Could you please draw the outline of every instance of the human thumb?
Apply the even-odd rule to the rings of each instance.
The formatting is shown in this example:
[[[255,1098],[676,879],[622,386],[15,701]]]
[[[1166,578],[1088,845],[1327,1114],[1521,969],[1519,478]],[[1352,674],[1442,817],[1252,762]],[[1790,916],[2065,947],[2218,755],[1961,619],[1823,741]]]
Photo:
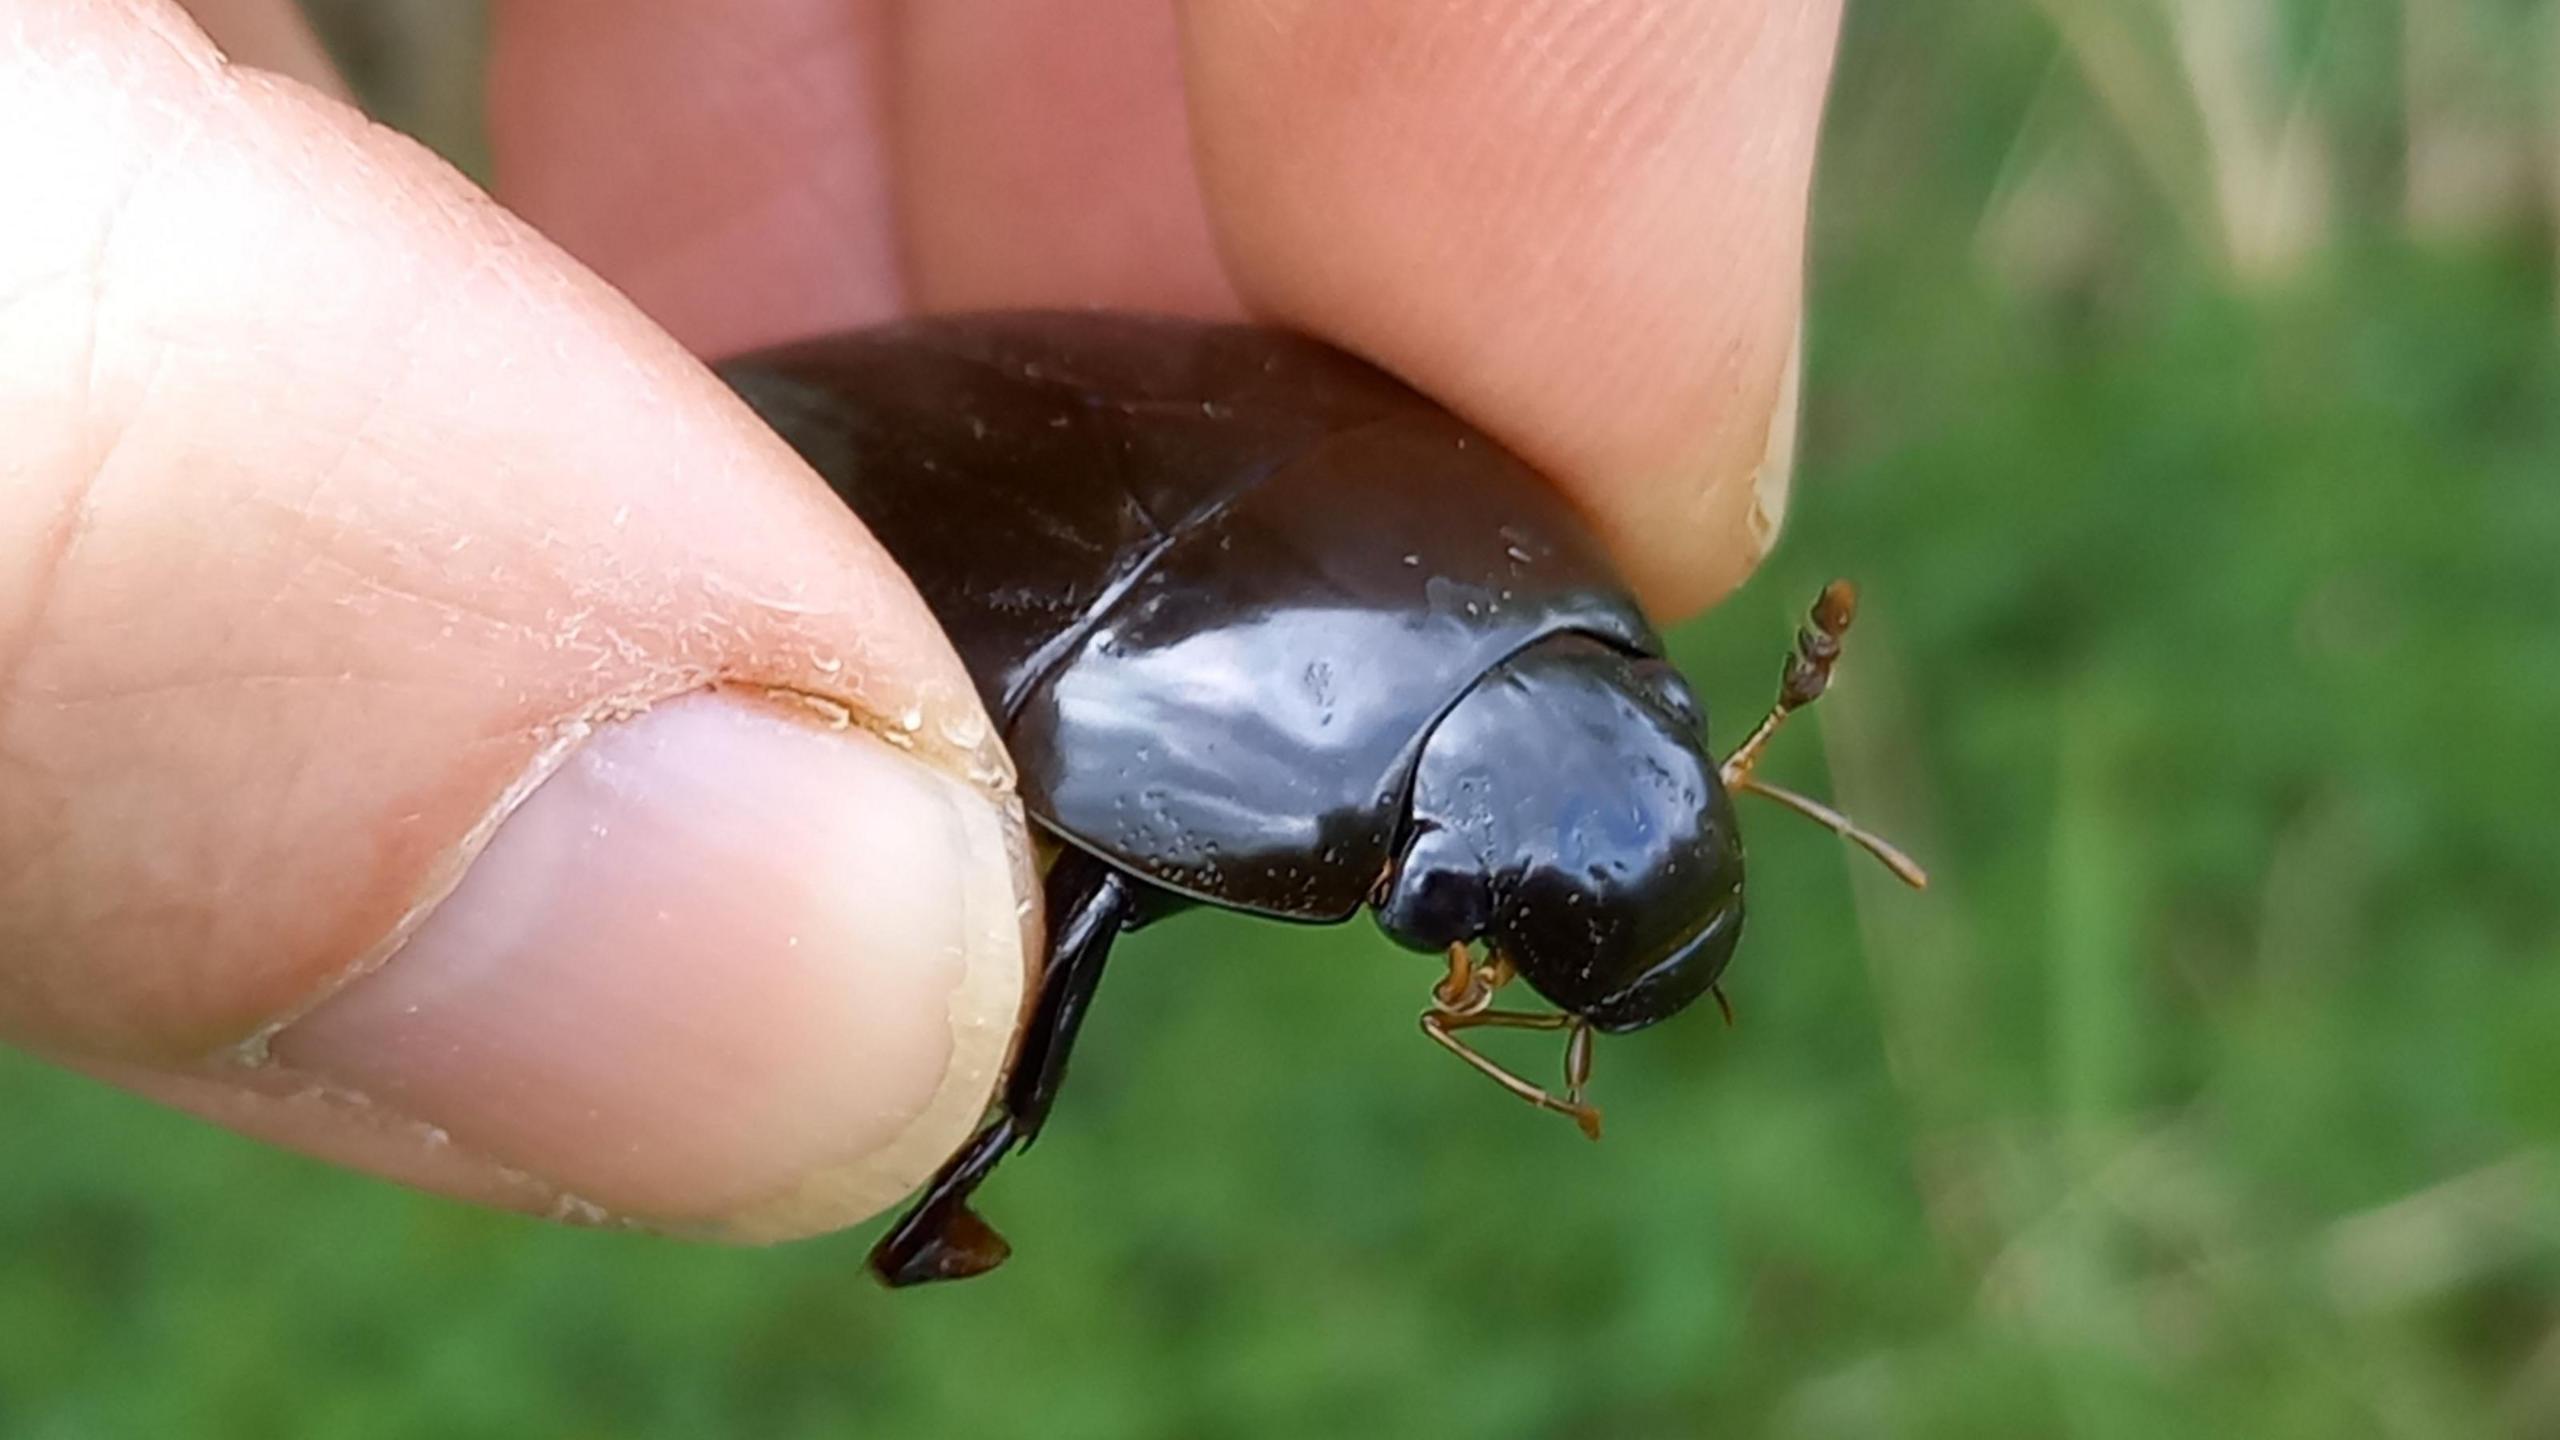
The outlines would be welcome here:
[[[418,148],[291,82],[230,66],[165,2],[11,6],[0,29],[0,651],[0,1038],[237,1127],[356,1167],[486,1202],[759,1239],[844,1225],[892,1202],[966,1135],[1003,1064],[1024,984],[1029,870],[1007,769],[964,673],[903,577],[825,490],[702,369],[605,288]]]

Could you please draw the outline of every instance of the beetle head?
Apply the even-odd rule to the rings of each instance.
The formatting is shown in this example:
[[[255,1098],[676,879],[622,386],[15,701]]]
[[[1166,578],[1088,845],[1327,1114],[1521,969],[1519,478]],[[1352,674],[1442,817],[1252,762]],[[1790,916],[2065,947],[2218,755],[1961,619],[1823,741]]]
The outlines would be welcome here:
[[[1378,897],[1377,921],[1398,942],[1429,952],[1481,939],[1545,999],[1608,1033],[1637,1029],[1676,1014],[1712,988],[1731,958],[1743,921],[1743,856],[1729,795],[1707,746],[1702,711],[1684,679],[1662,660],[1631,656],[1587,637],[1565,635],[1539,642],[1488,673],[1437,723],[1418,761],[1402,856]]]

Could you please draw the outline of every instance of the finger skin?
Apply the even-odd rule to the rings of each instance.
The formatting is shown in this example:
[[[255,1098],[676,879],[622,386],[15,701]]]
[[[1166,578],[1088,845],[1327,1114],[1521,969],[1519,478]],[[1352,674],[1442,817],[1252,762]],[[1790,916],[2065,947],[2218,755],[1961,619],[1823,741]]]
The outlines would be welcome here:
[[[1250,305],[1370,354],[1476,420],[1577,493],[1658,611],[1685,614],[1732,588],[1773,538],[1785,469],[1768,458],[1791,443],[1790,375],[1801,311],[1801,258],[1816,132],[1838,21],[1837,0],[1654,0],[1606,6],[1556,0],[1423,7],[1308,0],[1237,6],[1202,0],[1182,8],[1202,175],[1225,255]]]
[[[695,343],[717,346],[748,322],[696,323],[728,297],[763,315],[789,303],[734,277],[759,275],[768,250],[799,287],[799,328],[868,323],[888,294],[909,307],[1098,303],[1194,313],[1247,312],[1323,335],[1388,366],[1509,442],[1578,497],[1657,614],[1691,613],[1737,584],[1775,539],[1792,460],[1805,219],[1818,123],[1838,26],[1838,0],[1651,0],[1611,6],[1532,0],[1417,6],[1337,0],[1181,4],[1178,50],[1164,46],[1162,7],[1131,0],[943,0],[840,35],[893,103],[864,129],[826,88],[762,87],[751,69],[694,61],[684,27],[647,21],[677,0],[608,13],[607,0],[504,0],[496,116],[508,198]],[[660,127],[627,100],[636,93],[687,115],[760,114],[761,134],[713,125],[725,166],[802,173],[813,193],[839,195],[838,169],[863,156],[865,209],[829,262],[811,257],[807,214],[711,205],[726,221],[671,274],[648,212],[694,202],[699,144],[676,134],[660,167],[614,195],[545,179],[609,161],[628,126]],[[727,45],[744,48],[828,0],[760,0],[730,21]],[[585,111],[561,94],[624,97]],[[893,201],[894,240],[869,228]]]
[[[261,1058],[260,1039],[382,963],[435,908],[500,821],[592,735],[706,687],[824,709],[1007,805],[1004,764],[958,661],[895,568],[824,489],[693,360],[614,293],[419,149],[291,82],[227,66],[171,5],[131,2],[23,8],[0,20],[0,186],[20,202],[0,244],[0,644],[0,1038],[107,1073],[156,1075],[173,1099],[209,1078],[221,1098],[196,1102],[325,1152],[363,1158],[299,1090],[268,1106],[225,1067]],[[1000,1051],[1020,992],[1020,926],[1006,915],[1014,973],[951,1018],[955,1044]],[[918,1174],[964,1133],[1001,1054],[949,1061],[967,1095],[935,1095]]]
[[[696,353],[714,356],[879,321],[907,309],[886,121],[893,103],[889,0],[736,0],[716,6],[693,0],[504,0],[493,8],[489,108],[497,193],[508,205],[617,286]]]
[[[217,47],[236,64],[251,66],[293,79],[332,97],[347,99],[347,87],[300,7],[291,0],[184,0],[184,9]]]
[[[902,10],[895,57],[900,82],[893,131],[905,263],[912,302],[928,311],[1048,306],[1131,308],[1209,317],[1236,317],[1243,309],[1216,252],[1211,223],[1194,169],[1176,15],[1162,0],[939,0]]]

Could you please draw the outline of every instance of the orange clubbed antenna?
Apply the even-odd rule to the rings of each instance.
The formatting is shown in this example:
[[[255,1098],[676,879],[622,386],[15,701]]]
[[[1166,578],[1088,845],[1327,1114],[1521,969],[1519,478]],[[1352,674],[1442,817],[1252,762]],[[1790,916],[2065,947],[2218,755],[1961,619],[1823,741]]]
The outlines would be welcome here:
[[[1899,878],[1917,890],[1927,888],[1927,873],[1905,852],[1824,803],[1757,778],[1753,773],[1770,741],[1792,713],[1813,703],[1827,690],[1842,650],[1842,639],[1856,618],[1856,588],[1844,578],[1830,582],[1816,599],[1787,659],[1776,701],[1766,716],[1721,764],[1721,777],[1730,791],[1760,795],[1822,825],[1869,852]]]

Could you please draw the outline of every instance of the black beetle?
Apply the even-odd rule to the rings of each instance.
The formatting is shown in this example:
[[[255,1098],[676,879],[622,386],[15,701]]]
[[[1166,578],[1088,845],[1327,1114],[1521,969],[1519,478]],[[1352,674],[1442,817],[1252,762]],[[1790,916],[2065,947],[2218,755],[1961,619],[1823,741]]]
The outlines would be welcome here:
[[[1050,954],[996,1114],[871,1253],[872,1268],[891,1286],[978,1275],[1010,1251],[966,1202],[997,1162],[1040,1130],[1116,935],[1190,903],[1311,922],[1342,922],[1367,904],[1391,938],[1449,959],[1420,1022],[1429,1036],[1525,1100],[1600,1131],[1584,1095],[1594,1032],[1623,1033],[1666,1019],[1716,989],[1743,925],[1743,856],[1729,795],[1745,788],[1780,800],[1868,847],[1917,885],[1917,867],[1831,810],[1751,777],[1753,762],[1786,714],[1822,693],[1853,608],[1845,583],[1827,589],[1788,662],[1776,708],[1728,759],[1709,752],[1704,711],[1585,526],[1544,480],[1476,430],[1383,372],[1319,343],[1268,329],[1097,313],[1010,313],[922,320],[770,351],[724,367],[725,378],[834,486],[907,571],[955,643],[1017,763],[1027,810],[1059,846],[1045,883]],[[1479,1025],[1565,1031],[1563,1095],[1515,1076],[1458,1038]],[[1558,1013],[1492,1009],[1494,994],[1516,974]]]

